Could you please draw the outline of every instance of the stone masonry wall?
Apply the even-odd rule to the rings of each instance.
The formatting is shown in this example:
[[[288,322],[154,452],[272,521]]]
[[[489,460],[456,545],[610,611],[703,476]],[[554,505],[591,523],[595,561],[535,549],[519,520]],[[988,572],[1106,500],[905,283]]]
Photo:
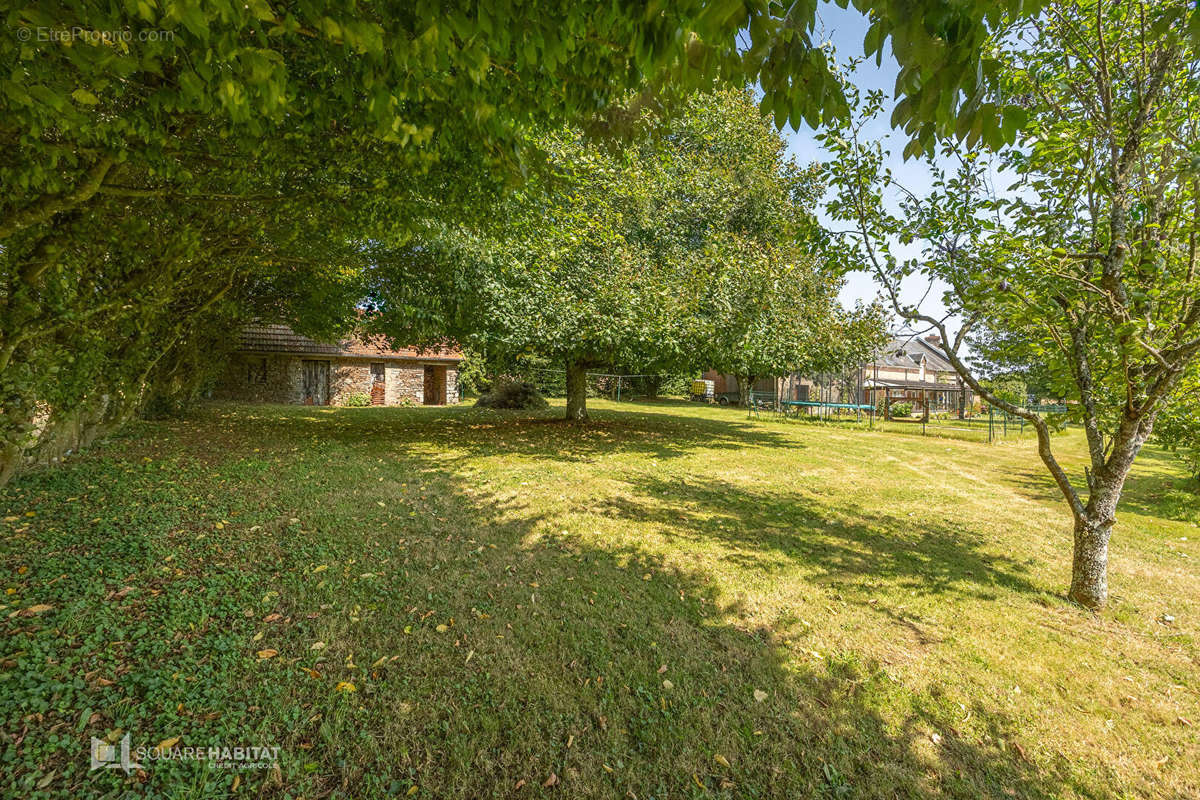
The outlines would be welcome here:
[[[366,395],[369,399],[371,392],[373,379],[370,370],[369,362],[334,361],[331,365],[330,372],[330,405],[344,405],[350,396],[357,394]]]
[[[422,365],[412,365],[392,363],[387,363],[385,377],[386,383],[385,404],[390,406],[401,404],[405,398],[415,404],[421,404],[423,400],[424,382],[424,369]]]
[[[298,403],[302,402],[302,374],[299,359],[288,356],[258,356],[237,354],[231,357],[225,370],[218,379],[212,394],[217,399],[253,402]],[[265,379],[262,373],[262,366],[264,359],[266,364]]]
[[[262,356],[234,354],[213,388],[214,399],[235,401],[298,404],[303,403],[303,369],[301,356],[275,355]],[[385,361],[385,405],[394,406],[406,402],[419,405],[424,401],[424,364]],[[373,379],[370,370],[370,361],[339,360],[330,358],[330,405],[344,404],[351,395],[360,393],[370,397]],[[446,404],[455,404],[459,401],[458,370],[447,366],[446,373]],[[265,381],[262,370],[263,358],[266,362]]]

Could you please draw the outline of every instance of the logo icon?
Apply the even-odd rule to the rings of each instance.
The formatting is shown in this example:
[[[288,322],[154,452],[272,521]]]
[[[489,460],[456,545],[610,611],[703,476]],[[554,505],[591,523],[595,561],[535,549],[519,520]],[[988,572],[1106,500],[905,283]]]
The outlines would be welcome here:
[[[126,733],[120,741],[119,753],[116,746],[104,740],[95,737],[91,737],[91,751],[90,770],[95,770],[100,768],[109,769],[123,769],[127,775],[136,769],[143,769],[142,765],[132,760],[131,755],[131,733]]]

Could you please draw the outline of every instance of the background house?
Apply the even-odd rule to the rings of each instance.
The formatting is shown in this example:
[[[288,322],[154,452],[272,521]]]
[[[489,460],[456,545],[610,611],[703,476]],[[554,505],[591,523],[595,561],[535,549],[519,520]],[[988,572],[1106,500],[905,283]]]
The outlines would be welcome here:
[[[390,349],[380,336],[367,340],[350,339],[334,344],[320,343],[296,333],[284,325],[250,325],[240,332],[236,348],[213,393],[217,399],[316,405],[345,404],[351,397],[364,396],[374,405],[398,405],[409,403],[432,405],[454,404],[458,401],[458,366],[464,356],[457,348],[437,348],[421,351],[411,348]]]
[[[878,405],[885,403],[910,403],[918,414],[945,412],[960,416],[973,406],[972,393],[942,353],[938,336],[932,335],[921,338],[908,333],[894,335],[866,364],[845,373],[807,375],[797,374],[756,382],[755,392],[775,392],[781,399],[797,401]]]
[[[890,340],[863,369],[861,379],[863,403],[876,405],[888,398],[894,403],[900,402],[911,403],[916,411],[947,411],[962,415],[973,403],[972,393],[942,352],[938,335],[931,335],[921,338],[910,335],[899,335]]]

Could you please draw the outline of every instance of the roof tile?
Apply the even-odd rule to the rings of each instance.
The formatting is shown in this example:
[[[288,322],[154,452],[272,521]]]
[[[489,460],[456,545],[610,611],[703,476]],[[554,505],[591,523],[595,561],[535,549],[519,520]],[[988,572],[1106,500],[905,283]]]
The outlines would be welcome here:
[[[272,352],[366,358],[386,360],[422,360],[461,361],[464,357],[459,347],[439,346],[425,348],[404,347],[398,348],[389,347],[386,338],[380,335],[374,335],[365,340],[354,338],[343,340],[335,344],[321,343],[296,333],[287,326],[279,324],[255,324],[244,327],[239,334],[237,350],[244,352]]]

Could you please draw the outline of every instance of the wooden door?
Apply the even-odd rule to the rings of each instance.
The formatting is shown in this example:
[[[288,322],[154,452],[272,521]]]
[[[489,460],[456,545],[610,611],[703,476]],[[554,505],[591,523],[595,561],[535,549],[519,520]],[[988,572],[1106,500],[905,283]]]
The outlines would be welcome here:
[[[386,401],[386,371],[384,363],[372,363],[370,367],[372,378],[372,382],[371,399],[372,405],[384,405]]]
[[[446,366],[424,366],[423,397],[423,404],[428,405],[445,405],[446,377]]]
[[[302,364],[303,370],[303,402],[307,405],[327,405],[329,400],[329,361],[303,360]]]

